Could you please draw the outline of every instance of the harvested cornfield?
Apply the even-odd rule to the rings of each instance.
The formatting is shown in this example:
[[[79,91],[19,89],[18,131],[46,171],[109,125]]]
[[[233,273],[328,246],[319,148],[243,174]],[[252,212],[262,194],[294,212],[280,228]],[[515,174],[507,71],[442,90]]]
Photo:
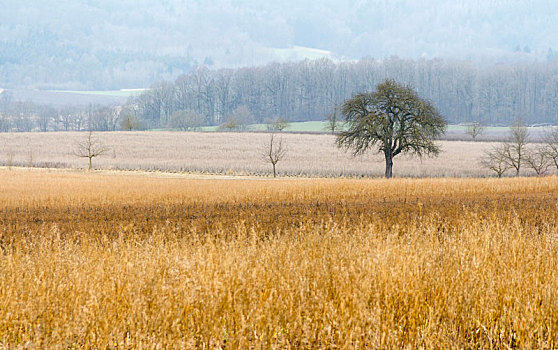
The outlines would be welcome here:
[[[413,348],[556,348],[558,341],[558,177],[505,179],[279,180],[210,180],[87,173],[13,170],[0,172],[0,347],[13,348]]]

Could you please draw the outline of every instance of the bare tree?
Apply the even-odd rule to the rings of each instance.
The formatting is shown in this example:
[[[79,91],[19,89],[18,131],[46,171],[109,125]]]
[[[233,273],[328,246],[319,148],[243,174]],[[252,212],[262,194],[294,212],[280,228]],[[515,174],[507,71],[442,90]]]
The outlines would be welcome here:
[[[131,100],[126,106],[122,107],[119,111],[120,127],[122,130],[131,131],[135,129],[139,129],[141,126],[140,121],[138,116],[139,114],[139,106]]]
[[[529,137],[529,133],[527,127],[523,125],[521,121],[519,121],[510,127],[509,132],[509,136],[508,140],[505,144],[504,150],[505,154],[505,159],[509,166],[516,170],[516,176],[519,176],[520,172],[521,166],[525,159],[526,149]]]
[[[89,170],[93,169],[92,168],[92,159],[96,157],[100,156],[108,152],[110,149],[106,147],[99,141],[93,137],[93,132],[89,131],[85,140],[79,143],[75,152],[74,153],[75,156],[89,159]]]
[[[477,137],[483,134],[485,130],[485,127],[479,122],[471,122],[473,123],[468,123],[466,126],[465,133],[470,136],[475,142],[477,138]]]
[[[76,123],[75,124],[76,115],[78,112],[76,111],[76,107],[70,106],[65,106],[60,110],[58,118],[58,122],[61,123],[62,127],[64,131],[69,131],[73,128],[75,127]]]
[[[138,128],[139,126],[139,120],[134,116],[130,114],[125,114],[125,115],[121,117],[121,129],[127,131],[131,131]]]
[[[541,176],[545,175],[548,170],[548,168],[552,165],[552,161],[548,154],[547,150],[545,146],[540,146],[537,148],[532,150],[528,150],[525,155],[525,162],[528,167],[532,169],[536,172],[537,176]]]
[[[108,130],[112,131],[116,131],[120,121],[120,114],[123,108],[120,106],[114,106],[116,107],[109,108],[107,119]]]
[[[246,130],[249,124],[253,123],[254,119],[253,115],[247,107],[243,105],[236,108],[224,123],[219,126],[219,130],[230,130],[228,131],[237,130]]]
[[[41,132],[47,132],[51,123],[55,119],[57,115],[57,111],[52,107],[48,106],[40,106],[39,111],[37,115],[37,121],[39,128]]]
[[[335,106],[332,113],[328,114],[326,118],[326,122],[327,122],[325,129],[329,131],[333,134],[338,130],[342,122],[341,119],[340,111],[338,106]]]
[[[552,161],[557,170],[558,168],[558,127],[553,127],[545,132],[544,141],[546,146],[546,150],[548,158]]]
[[[290,124],[285,118],[281,117],[277,117],[277,118],[270,120],[266,120],[266,129],[269,131],[278,131],[280,132],[287,128]]]
[[[89,107],[89,126],[91,130],[104,131],[111,130],[111,125],[114,114],[113,110],[106,106],[96,105]]]
[[[175,88],[170,82],[164,81],[160,81],[152,86],[150,90],[153,100],[155,107],[154,111],[155,113],[153,116],[156,122],[159,126],[163,126],[167,124],[173,111],[174,105],[174,92]]]
[[[218,130],[221,131],[223,130],[228,131],[232,131],[236,129],[238,129],[238,123],[236,119],[231,115],[226,122],[218,126]]]
[[[191,110],[180,110],[173,113],[169,121],[168,126],[172,128],[184,131],[191,130],[200,127],[205,124],[205,119],[202,115]]]
[[[276,177],[277,175],[276,168],[276,164],[280,161],[284,159],[287,153],[287,149],[284,143],[282,138],[277,138],[275,133],[271,133],[268,141],[265,146],[262,150],[261,155],[263,160],[272,164],[273,170],[273,176]]]
[[[500,145],[498,146],[493,146],[492,149],[485,151],[485,155],[481,160],[481,164],[486,168],[490,170],[495,172],[500,179],[504,173],[511,168],[511,167],[507,161],[505,147],[505,145]]]

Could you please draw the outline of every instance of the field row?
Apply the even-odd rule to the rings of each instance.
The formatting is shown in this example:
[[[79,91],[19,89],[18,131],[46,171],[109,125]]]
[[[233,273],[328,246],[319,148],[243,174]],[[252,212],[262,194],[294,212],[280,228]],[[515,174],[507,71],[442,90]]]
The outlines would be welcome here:
[[[101,144],[109,148],[107,153],[93,160],[93,167],[108,169],[145,170],[178,172],[188,172],[237,175],[269,175],[272,170],[270,164],[264,160],[262,155],[270,134],[260,133],[205,133],[183,132],[106,132],[94,134]],[[277,164],[279,175],[288,176],[356,177],[365,176],[383,176],[385,164],[382,156],[371,153],[355,158],[349,153],[336,149],[333,135],[297,134],[281,134],[287,150],[286,158]],[[86,133],[22,133],[0,134],[0,164],[8,166],[24,166],[82,168],[87,167],[87,159],[76,157],[77,145],[86,139]],[[438,158],[413,159],[400,156],[395,159],[393,175],[401,177],[478,177],[494,175],[480,165],[480,159],[492,143],[475,142],[441,141],[442,152]],[[526,175],[531,175],[530,170],[524,170]]]

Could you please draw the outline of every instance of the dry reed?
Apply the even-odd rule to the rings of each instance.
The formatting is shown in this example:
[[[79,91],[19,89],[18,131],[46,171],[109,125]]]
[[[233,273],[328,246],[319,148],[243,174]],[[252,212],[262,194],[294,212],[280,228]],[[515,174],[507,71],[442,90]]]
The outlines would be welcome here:
[[[169,179],[144,177],[12,170],[0,172],[0,346],[34,348],[505,348],[556,348],[558,337],[558,178],[554,177],[525,179],[333,180],[234,181]]]

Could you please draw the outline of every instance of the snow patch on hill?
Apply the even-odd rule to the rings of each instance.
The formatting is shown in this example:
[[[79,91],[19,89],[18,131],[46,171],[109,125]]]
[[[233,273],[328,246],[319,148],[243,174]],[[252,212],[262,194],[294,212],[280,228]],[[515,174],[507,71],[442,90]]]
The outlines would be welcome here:
[[[336,59],[336,55],[330,51],[321,49],[307,47],[297,46],[293,46],[289,48],[276,48],[270,49],[275,56],[281,61],[300,60],[309,59],[311,60],[323,58]]]

